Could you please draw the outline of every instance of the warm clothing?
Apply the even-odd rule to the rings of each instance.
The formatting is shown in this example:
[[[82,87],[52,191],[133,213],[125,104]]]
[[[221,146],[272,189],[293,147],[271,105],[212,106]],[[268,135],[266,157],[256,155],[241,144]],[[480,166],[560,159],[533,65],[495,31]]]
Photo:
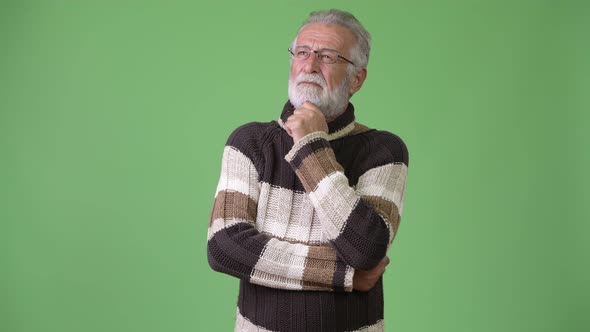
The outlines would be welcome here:
[[[235,130],[229,138],[224,150],[221,173],[209,226],[208,241],[208,258],[212,269],[240,278],[236,331],[383,331],[383,290],[381,280],[368,293],[352,290],[352,281],[355,269],[367,270],[375,266],[385,255],[398,229],[403,207],[408,161],[408,151],[403,141],[393,134],[368,128],[354,121],[354,109],[351,103],[343,114],[328,124],[330,133],[318,132],[307,135],[295,144],[282,125],[293,112],[293,106],[287,102],[278,122],[250,123]]]

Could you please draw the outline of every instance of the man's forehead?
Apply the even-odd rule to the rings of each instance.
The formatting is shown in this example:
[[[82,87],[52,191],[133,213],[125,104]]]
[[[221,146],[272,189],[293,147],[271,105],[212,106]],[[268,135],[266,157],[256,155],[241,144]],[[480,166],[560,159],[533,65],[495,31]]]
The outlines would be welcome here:
[[[330,25],[318,23],[315,23],[304,26],[297,36],[297,45],[303,45],[324,48],[328,48],[340,50],[350,47],[354,41],[354,36],[350,30],[344,27],[337,25]]]

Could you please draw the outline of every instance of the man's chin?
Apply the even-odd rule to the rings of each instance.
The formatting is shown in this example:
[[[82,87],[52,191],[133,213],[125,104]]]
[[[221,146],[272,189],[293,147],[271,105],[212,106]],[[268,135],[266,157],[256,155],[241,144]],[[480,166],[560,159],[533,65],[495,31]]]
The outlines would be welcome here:
[[[322,104],[319,99],[309,98],[304,98],[299,100],[300,108],[303,103],[308,102],[313,104],[319,108],[321,109]]]
[[[317,106],[318,106],[323,103],[321,103],[321,99],[316,96],[312,95],[302,94],[300,94],[291,99],[291,102],[296,108],[301,107],[302,104],[307,101],[308,102],[312,103]]]

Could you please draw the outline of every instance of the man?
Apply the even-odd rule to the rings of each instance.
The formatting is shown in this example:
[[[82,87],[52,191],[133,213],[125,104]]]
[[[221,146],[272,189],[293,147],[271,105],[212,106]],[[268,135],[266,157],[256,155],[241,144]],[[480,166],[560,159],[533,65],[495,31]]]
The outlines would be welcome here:
[[[336,10],[313,12],[300,30],[289,50],[292,56],[289,83],[289,97],[278,122],[246,124],[235,130],[229,138],[223,153],[222,169],[209,225],[208,242],[208,262],[214,270],[241,278],[235,331],[380,331],[384,330],[382,275],[389,260],[386,253],[397,231],[403,206],[408,160],[408,149],[399,137],[387,132],[370,129],[356,122],[350,97],[361,88],[366,78],[370,36],[352,14]]]

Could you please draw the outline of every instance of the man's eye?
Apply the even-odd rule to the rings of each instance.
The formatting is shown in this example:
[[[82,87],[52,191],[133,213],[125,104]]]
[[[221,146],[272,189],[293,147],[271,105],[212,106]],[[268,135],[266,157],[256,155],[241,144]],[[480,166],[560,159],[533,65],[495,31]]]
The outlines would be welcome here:
[[[307,56],[309,53],[310,52],[304,51],[298,51],[297,54],[299,56]]]

